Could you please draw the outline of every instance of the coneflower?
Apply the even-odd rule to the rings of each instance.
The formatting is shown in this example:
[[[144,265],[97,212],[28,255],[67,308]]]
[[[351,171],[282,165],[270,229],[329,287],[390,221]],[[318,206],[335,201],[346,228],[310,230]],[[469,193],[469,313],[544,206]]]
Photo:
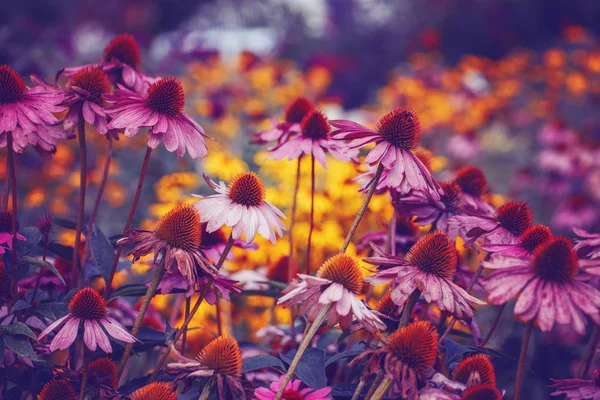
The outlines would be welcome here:
[[[486,384],[495,384],[496,382],[495,370],[491,362],[488,357],[482,354],[477,354],[472,356],[467,357],[459,363],[452,373],[452,379],[462,383],[469,387],[479,383]]]
[[[67,380],[59,380],[53,379],[46,384],[41,391],[38,396],[38,400],[78,400],[78,396],[76,392]]]
[[[302,382],[298,379],[287,384],[283,393],[283,399],[292,400],[325,400],[330,399],[329,395],[331,391],[331,387],[325,387],[314,391],[312,388],[308,387],[300,389]],[[278,381],[272,382],[268,388],[262,387],[254,390],[254,395],[257,400],[274,400],[278,392],[281,388],[282,383],[285,376],[281,376]]]
[[[499,391],[494,384],[479,384],[466,389],[461,396],[461,400],[502,400],[502,395]]]
[[[228,398],[245,399],[245,395],[240,380],[242,369],[242,357],[237,340],[228,334],[215,339],[205,346],[194,360],[182,356],[176,349],[172,348],[171,352],[178,362],[167,364],[167,372],[177,375],[172,385],[176,385],[180,382],[186,382],[186,389],[194,379],[200,379],[201,389],[201,400],[207,399],[210,391],[217,391],[220,400]],[[226,397],[224,388],[228,389],[229,397]]]
[[[518,243],[512,244],[497,244],[483,245],[482,249],[486,251],[505,256],[514,257],[525,257],[529,256],[541,245],[552,239],[552,234],[551,229],[543,225],[534,225],[526,230],[519,238]]]
[[[109,386],[114,389],[118,389],[118,379],[116,366],[114,362],[109,358],[103,357],[90,362],[88,365],[88,369],[90,377],[98,384],[103,384]]]
[[[153,382],[141,388],[134,392],[130,396],[131,400],[177,400],[177,393],[171,389],[171,384],[164,382]]]
[[[313,111],[316,107],[308,98],[300,96],[292,100],[285,108],[282,122],[277,118],[271,119],[271,126],[268,130],[251,134],[253,144],[267,144],[274,143],[275,145],[287,142],[289,138],[301,133],[301,129],[300,124],[306,115]]]
[[[463,196],[465,209],[479,214],[492,215],[494,211],[493,207],[486,202],[482,197],[488,193],[488,186],[486,178],[483,172],[479,167],[470,165],[461,168],[456,171],[454,181],[461,189]]]

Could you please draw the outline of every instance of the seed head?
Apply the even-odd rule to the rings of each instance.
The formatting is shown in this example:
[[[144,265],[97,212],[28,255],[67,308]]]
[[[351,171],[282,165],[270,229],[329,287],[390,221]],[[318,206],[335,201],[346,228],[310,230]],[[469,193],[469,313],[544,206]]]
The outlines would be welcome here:
[[[382,136],[385,140],[396,147],[406,150],[411,150],[416,148],[420,139],[420,122],[415,112],[408,109],[397,109],[383,116],[378,123],[376,129]]]
[[[484,174],[481,169],[475,166],[466,166],[457,170],[455,174],[455,181],[462,189],[463,193],[479,198],[486,194],[488,189],[487,186],[487,181]]]
[[[527,229],[520,238],[521,246],[527,250],[532,253],[541,245],[547,242],[552,238],[552,234],[551,230],[547,227],[543,225],[536,225]]]
[[[457,259],[456,250],[453,242],[447,233],[438,230],[430,233],[419,240],[410,250],[406,256],[406,260],[412,265],[416,266],[424,272],[446,279],[452,279],[456,271],[457,263]]]
[[[141,62],[141,55],[139,47],[133,36],[129,34],[121,34],[112,39],[110,43],[106,47],[104,51],[104,60],[108,62],[115,58],[121,62],[130,66],[137,70]]]
[[[6,65],[0,65],[0,105],[15,103],[21,100],[25,95],[27,88],[23,80],[19,74],[10,67]]]
[[[76,392],[66,380],[59,380],[53,379],[46,384],[43,388],[38,397],[38,400],[77,400],[78,396]]]
[[[89,373],[94,375],[97,380],[104,382],[109,385],[115,389],[118,388],[118,381],[117,370],[115,364],[111,359],[107,357],[103,357],[95,360],[89,363],[88,367]]]
[[[356,295],[357,295],[361,292],[363,285],[363,278],[358,264],[355,259],[345,254],[338,254],[325,261],[324,263],[317,272],[317,276],[340,284],[345,288]]]
[[[265,188],[260,178],[253,172],[239,173],[229,184],[229,196],[233,202],[247,206],[257,206],[261,205],[265,197]]]
[[[210,342],[196,357],[199,362],[210,369],[221,375],[229,376],[235,379],[240,379],[242,368],[242,361],[241,354],[238,343],[233,336],[225,335],[217,338]]]
[[[103,318],[107,315],[107,309],[106,304],[102,296],[95,290],[89,287],[86,287],[79,290],[73,297],[69,305],[69,312],[74,316],[83,320],[99,320]]]
[[[532,267],[536,274],[547,281],[559,283],[564,283],[570,281],[577,275],[578,269],[578,259],[573,247],[572,242],[567,238],[562,236],[558,236],[539,246],[533,253]]]
[[[155,228],[156,236],[161,240],[167,243],[172,247],[188,251],[193,251],[198,249],[200,245],[202,232],[200,221],[200,216],[196,208],[192,205],[178,205],[162,217],[158,222]]]
[[[102,68],[96,67],[87,67],[78,71],[70,80],[68,84],[69,87],[77,87],[88,92],[90,96],[89,100],[99,104],[102,102],[102,96],[110,92],[111,88],[108,77]]]
[[[146,105],[155,112],[171,117],[177,117],[183,110],[185,102],[184,90],[181,84],[177,78],[167,77],[168,78],[163,78],[151,85],[146,92],[145,99]]]
[[[177,394],[171,390],[171,384],[164,382],[153,382],[139,389],[131,394],[131,400],[176,400]]]
[[[329,122],[327,118],[321,111],[313,110],[306,115],[302,120],[301,125],[302,135],[305,137],[310,138],[314,140],[323,139],[327,139],[329,135],[330,129]]]
[[[398,329],[387,338],[385,348],[387,352],[418,373],[422,373],[433,366],[436,360],[437,354],[437,344],[438,336],[434,327],[428,321],[418,321]]]
[[[498,208],[495,217],[502,227],[516,236],[521,236],[533,223],[533,217],[529,207],[524,201],[511,201]]]
[[[490,383],[495,384],[496,380],[495,371],[493,366],[489,359],[484,354],[477,354],[463,359],[454,370],[452,374],[452,379],[460,382],[466,384],[467,382],[474,373],[479,377],[478,383]]]
[[[314,105],[311,101],[304,97],[298,97],[287,105],[284,112],[284,117],[286,122],[293,123],[299,123],[303,120],[306,115],[314,109]]]

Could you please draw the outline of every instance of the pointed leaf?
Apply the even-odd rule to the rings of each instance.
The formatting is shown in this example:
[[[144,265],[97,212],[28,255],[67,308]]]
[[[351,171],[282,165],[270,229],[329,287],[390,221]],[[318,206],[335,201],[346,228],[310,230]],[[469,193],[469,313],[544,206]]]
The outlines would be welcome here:
[[[10,349],[18,355],[29,358],[37,358],[34,351],[28,338],[23,336],[17,335],[3,335],[4,340],[6,347]]]
[[[110,298],[111,299],[118,297],[139,297],[145,295],[148,288],[142,284],[133,284],[129,285],[125,285],[118,288],[113,292],[111,293]]]
[[[242,370],[243,373],[249,372],[265,368],[275,368],[281,371],[285,371],[285,367],[282,361],[274,356],[268,355],[259,355],[257,356],[251,357],[244,360],[243,359]]]
[[[309,348],[304,352],[296,369],[295,374],[298,378],[308,386],[314,389],[319,389],[324,387],[327,385],[327,381],[325,373],[325,367],[324,363],[325,359],[325,354],[323,350],[316,348]],[[288,355],[280,354],[281,358],[289,364],[292,362],[293,356],[289,357]]]
[[[17,257],[19,258],[29,253],[32,249],[36,247],[41,240],[42,236],[38,228],[36,227],[25,227],[18,232],[25,237],[25,241],[21,240],[17,240]]]
[[[27,256],[23,256],[20,260],[20,264],[25,264],[47,269],[57,276],[63,285],[66,285],[65,281],[57,269],[50,263],[46,261],[38,259],[34,257]]]
[[[57,243],[49,243],[48,246],[48,250],[52,253],[66,260],[72,260],[73,254],[73,247],[71,246],[67,246]]]
[[[94,225],[91,233],[90,246],[93,258],[96,263],[101,274],[106,282],[109,279],[115,255],[115,250],[111,243],[96,225]]]
[[[26,336],[32,339],[37,342],[37,337],[31,330],[27,325],[21,322],[17,322],[10,325],[2,326],[1,328],[6,334],[11,335],[19,335]]]

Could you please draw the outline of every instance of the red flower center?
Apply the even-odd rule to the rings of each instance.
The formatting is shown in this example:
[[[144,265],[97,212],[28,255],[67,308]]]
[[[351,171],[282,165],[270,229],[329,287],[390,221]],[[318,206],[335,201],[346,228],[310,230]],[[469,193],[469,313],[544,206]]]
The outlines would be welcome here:
[[[12,103],[16,103],[23,98],[26,92],[27,88],[23,80],[19,74],[7,65],[0,65],[0,105]]]
[[[106,47],[104,51],[104,60],[108,62],[115,58],[121,62],[130,66],[136,69],[139,67],[141,60],[141,56],[139,47],[133,36],[129,34],[121,34],[112,39]]]
[[[12,232],[12,212],[8,211],[4,212],[0,212],[0,232]],[[18,222],[17,220],[17,230],[19,229]]]
[[[177,396],[175,392],[171,391],[171,384],[166,382],[155,382],[147,385],[139,389],[132,394],[131,395],[131,400],[154,400],[158,399],[163,400],[176,400]]]
[[[217,338],[212,341],[197,355],[196,359],[203,365],[221,375],[230,376],[237,379],[241,376],[242,366],[242,362],[241,353],[237,341],[232,337],[228,335],[224,335]]]
[[[516,236],[521,236],[533,223],[533,219],[531,211],[527,204],[522,201],[512,201],[500,207],[497,211],[495,218],[503,228],[507,230]]]
[[[600,368],[597,368],[592,375],[592,379],[594,382],[596,386],[600,386]]]
[[[466,384],[472,375],[473,374],[477,374],[479,378],[478,383],[495,383],[496,381],[494,367],[488,358],[482,354],[478,354],[466,358],[457,365],[452,374],[452,379],[460,382]]]
[[[327,118],[321,111],[314,110],[308,114],[304,117],[301,123],[301,127],[303,136],[314,140],[323,139],[327,139],[330,131],[330,126]]]
[[[388,353],[418,373],[422,373],[433,366],[436,360],[437,354],[437,344],[438,336],[434,327],[427,321],[419,321],[398,329],[387,338],[385,346]]]
[[[299,123],[303,120],[306,115],[314,109],[314,105],[311,101],[304,97],[298,97],[287,105],[284,112],[284,117],[286,122],[293,123]]]
[[[412,265],[417,267],[424,272],[446,279],[450,279],[455,275],[457,264],[457,258],[455,246],[448,234],[442,231],[435,231],[428,234],[422,238],[411,248],[406,256],[406,260]]]
[[[459,208],[461,201],[462,192],[459,185],[455,182],[451,182],[449,183],[440,183],[441,188],[444,190],[444,194],[441,196],[441,200],[445,207],[448,212],[456,212]]]
[[[340,284],[345,288],[354,294],[358,294],[361,292],[363,285],[363,277],[360,271],[358,264],[354,258],[344,254],[337,254],[329,259],[322,265],[317,273],[317,276]]]
[[[107,315],[107,308],[103,297],[95,290],[89,287],[87,287],[78,291],[73,297],[69,305],[69,311],[74,317],[86,320],[99,320],[103,318]]]
[[[466,166],[457,170],[455,174],[455,181],[460,187],[463,193],[479,198],[487,193],[487,181],[481,169],[475,166]]]
[[[193,251],[198,249],[200,245],[202,231],[200,223],[200,216],[194,205],[180,205],[172,209],[159,220],[155,228],[157,238],[165,242],[170,246],[178,249],[182,249],[188,251]]]
[[[263,184],[258,175],[252,172],[240,173],[229,183],[229,196],[233,202],[247,206],[257,206],[261,205],[265,197],[265,189]]]
[[[479,385],[475,385],[467,389],[462,393],[461,398],[463,400],[502,400],[502,395],[499,391],[494,384],[481,384]]]
[[[536,274],[547,281],[561,283],[568,282],[576,276],[578,271],[578,259],[571,242],[570,239],[560,236],[558,236],[541,245],[534,251],[533,256],[532,267]]]
[[[287,400],[303,400],[305,399],[303,395],[297,390],[291,389],[287,389],[283,394],[282,399]]]
[[[38,397],[39,400],[77,400],[78,396],[76,392],[66,380],[50,380],[43,388]]]
[[[100,68],[94,67],[86,67],[77,72],[70,80],[68,86],[71,87],[77,87],[86,91],[90,94],[89,100],[98,103],[102,103],[102,95],[109,93],[111,88],[107,74]]]
[[[118,381],[117,370],[115,365],[113,361],[109,358],[103,357],[90,362],[88,367],[90,374],[94,375],[98,381],[102,381],[109,385],[115,389],[118,387]]]
[[[380,299],[376,305],[376,310],[388,317],[394,318],[398,316],[400,309],[400,307],[393,302],[391,298],[391,294],[389,291],[385,296]]]
[[[535,249],[541,245],[547,242],[552,238],[552,234],[551,230],[547,227],[543,225],[536,225],[527,229],[520,238],[521,246],[529,252],[533,253]]]
[[[396,147],[407,150],[415,149],[420,139],[420,122],[415,112],[407,109],[397,109],[382,117],[376,126],[376,130],[382,135],[385,140]]]
[[[146,104],[151,110],[170,117],[174,117],[180,114],[184,108],[185,98],[183,88],[178,79],[170,77],[161,79],[150,86],[147,91],[145,98]]]

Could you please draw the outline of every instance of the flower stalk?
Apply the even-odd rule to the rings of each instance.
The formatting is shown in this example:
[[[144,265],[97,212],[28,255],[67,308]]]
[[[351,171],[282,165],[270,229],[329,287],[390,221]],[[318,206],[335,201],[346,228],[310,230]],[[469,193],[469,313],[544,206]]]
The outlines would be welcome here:
[[[312,238],[314,227],[314,207],[315,185],[315,159],[314,154],[311,154],[311,202],[310,215],[309,230],[307,244],[306,259],[305,270],[305,274],[310,274],[310,260],[311,250]]]
[[[533,328],[534,324],[534,320],[533,319],[527,322],[526,326],[519,359],[515,384],[514,395],[514,400],[520,400],[520,393],[522,385],[523,375],[525,364],[525,360],[527,353],[528,346]]]
[[[7,134],[7,142],[8,162],[10,166],[10,185],[12,189],[12,224],[11,228],[12,238],[12,245],[11,258],[12,266],[11,270],[12,286],[12,292],[14,301],[16,301],[18,297],[17,253],[17,192],[16,169],[15,157],[14,153],[12,132]]]
[[[82,108],[80,108],[78,112],[78,136],[80,155],[80,179],[79,198],[77,224],[75,238],[72,262],[71,283],[72,287],[76,287],[80,286],[80,281],[83,281],[83,272],[79,257],[80,254],[79,249],[81,238],[85,208],[85,201],[87,181],[87,152],[85,134],[85,120],[84,120]],[[89,236],[90,232],[88,231],[87,235],[89,240]]]
[[[390,387],[392,383],[392,382],[388,376],[385,376],[379,385],[376,390],[370,398],[370,400],[380,400],[386,394]]]

